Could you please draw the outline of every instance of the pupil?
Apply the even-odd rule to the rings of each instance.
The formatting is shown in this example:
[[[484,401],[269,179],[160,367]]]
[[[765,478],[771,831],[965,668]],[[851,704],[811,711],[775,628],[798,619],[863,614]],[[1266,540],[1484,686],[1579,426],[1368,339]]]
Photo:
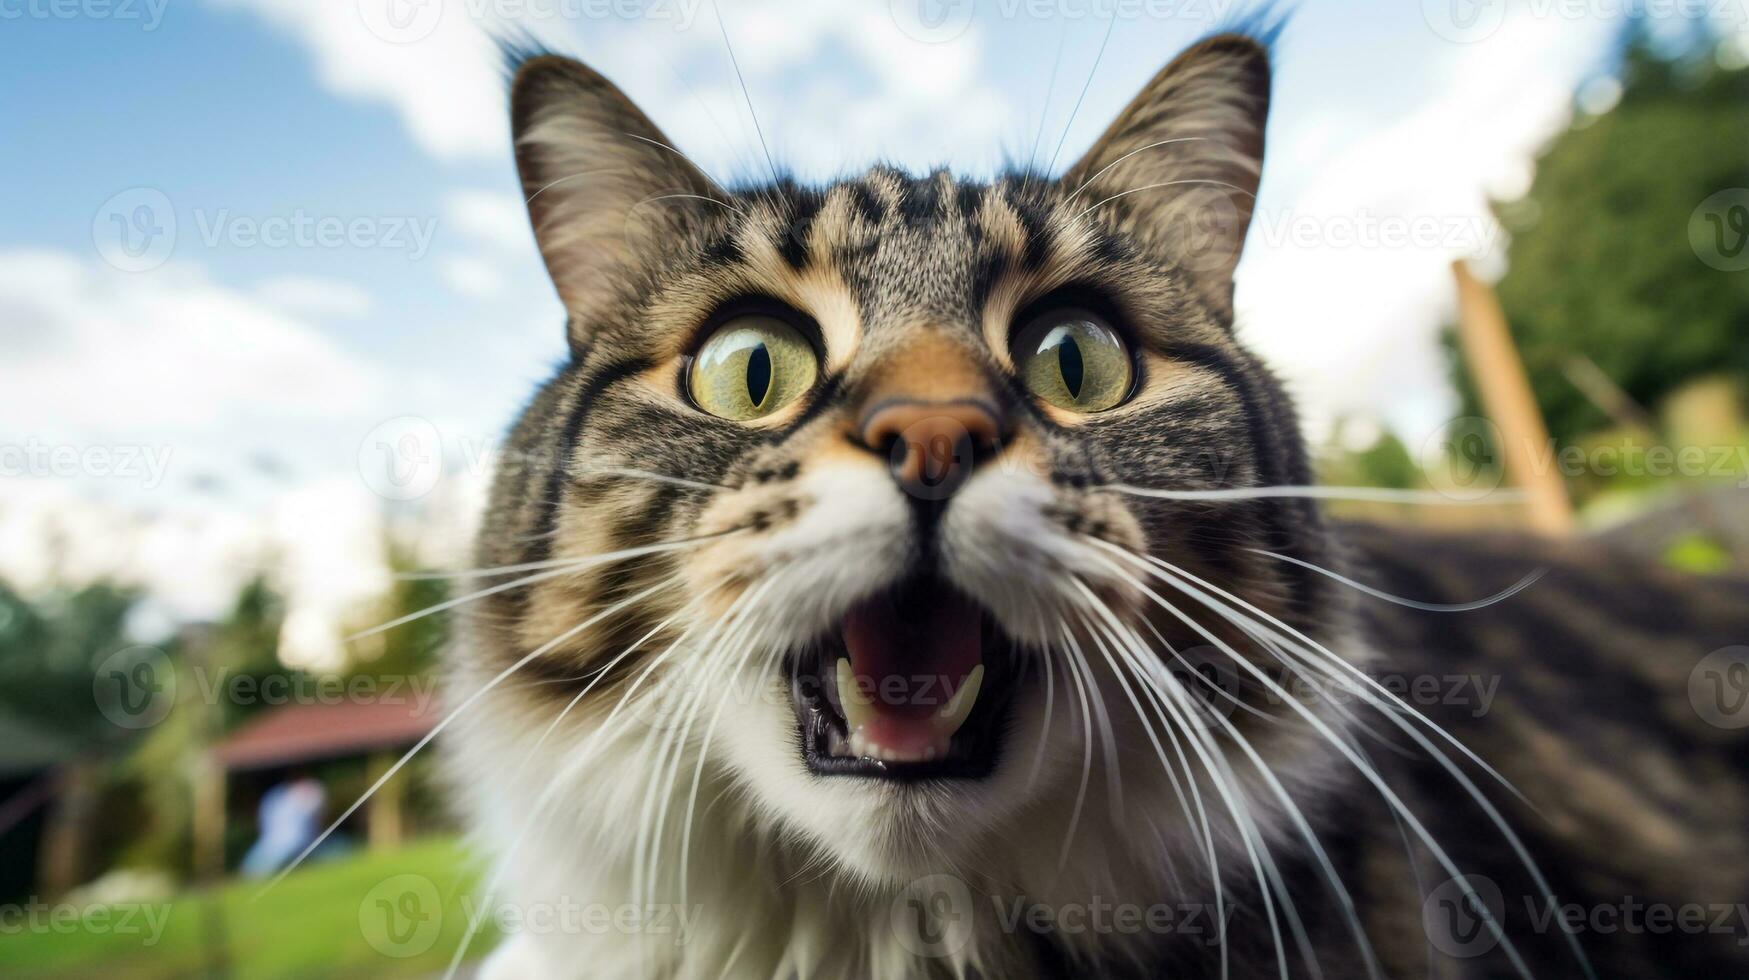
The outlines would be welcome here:
[[[1066,338],[1057,348],[1060,372],[1066,387],[1071,397],[1078,400],[1084,379],[1084,362],[1077,342],[1071,338]]]
[[[752,404],[756,407],[762,406],[771,387],[772,369],[771,358],[767,348],[762,342],[751,351],[747,368],[747,385]]]

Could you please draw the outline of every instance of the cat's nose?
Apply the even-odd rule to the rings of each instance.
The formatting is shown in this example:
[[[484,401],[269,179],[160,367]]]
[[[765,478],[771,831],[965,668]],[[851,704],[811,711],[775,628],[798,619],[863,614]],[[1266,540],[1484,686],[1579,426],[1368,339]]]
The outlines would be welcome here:
[[[995,457],[1003,434],[999,408],[980,399],[959,399],[948,401],[908,399],[886,399],[870,407],[859,420],[861,442],[874,452],[884,455],[895,479],[906,492],[919,501],[942,501],[957,491],[979,463]]]

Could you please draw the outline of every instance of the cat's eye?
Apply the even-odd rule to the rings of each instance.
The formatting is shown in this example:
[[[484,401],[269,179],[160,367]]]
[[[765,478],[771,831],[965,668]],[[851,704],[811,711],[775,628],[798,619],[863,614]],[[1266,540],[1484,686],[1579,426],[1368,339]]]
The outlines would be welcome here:
[[[1034,318],[1015,333],[1011,346],[1019,379],[1032,393],[1055,406],[1087,414],[1107,410],[1121,403],[1131,391],[1134,375],[1133,357],[1122,337],[1099,316],[1083,309],[1069,308],[1053,310]]]
[[[747,421],[766,416],[795,401],[813,387],[818,374],[818,357],[814,348],[796,328],[776,317],[765,315],[740,315],[725,322],[707,339],[689,366],[688,389],[693,402],[706,412],[733,421]]]

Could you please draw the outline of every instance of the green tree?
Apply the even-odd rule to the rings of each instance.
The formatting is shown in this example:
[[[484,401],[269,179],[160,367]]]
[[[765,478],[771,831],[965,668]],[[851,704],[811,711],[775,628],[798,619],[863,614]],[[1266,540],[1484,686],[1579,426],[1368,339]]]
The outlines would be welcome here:
[[[1635,28],[1624,41],[1621,100],[1612,110],[1595,117],[1582,116],[1539,157],[1534,185],[1524,199],[1498,204],[1495,211],[1510,234],[1509,270],[1497,288],[1552,435],[1567,445],[1609,422],[1569,379],[1565,367],[1575,353],[1587,356],[1641,405],[1653,406],[1687,379],[1716,372],[1749,379],[1749,273],[1723,271],[1704,261],[1690,242],[1689,225],[1701,203],[1721,191],[1749,187],[1749,71],[1722,69],[1713,57],[1714,39],[1701,37],[1676,56],[1662,54]],[[1480,414],[1477,400],[1459,359],[1452,358],[1467,416]]]

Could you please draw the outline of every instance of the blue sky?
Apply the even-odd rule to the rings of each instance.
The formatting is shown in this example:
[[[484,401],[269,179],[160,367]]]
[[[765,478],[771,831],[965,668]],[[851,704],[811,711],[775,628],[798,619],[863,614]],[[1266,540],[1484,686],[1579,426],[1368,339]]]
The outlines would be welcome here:
[[[492,441],[562,353],[561,315],[526,230],[507,145],[502,73],[488,33],[515,25],[615,77],[682,148],[719,177],[755,176],[765,165],[711,5],[703,0],[0,0],[0,179],[11,192],[0,214],[0,545],[7,543],[6,516],[98,505],[153,521],[233,519],[230,542],[300,498],[307,513],[334,513],[346,496],[380,509],[384,492],[368,471],[383,428],[436,433],[443,469],[479,481]],[[1390,424],[1414,447],[1452,411],[1432,337],[1450,312],[1449,261],[1461,256],[1498,270],[1501,243],[1484,201],[1528,186],[1536,147],[1571,117],[1576,91],[1606,106],[1608,54],[1624,3],[1535,0],[1301,0],[1279,42],[1271,141],[1259,219],[1240,271],[1241,331],[1286,375],[1318,433],[1343,416]],[[1238,14],[1229,0],[723,0],[722,13],[772,155],[816,180],[881,159],[984,173],[1039,141],[1065,168],[1152,72],[1190,42]],[[85,463],[57,468],[43,454],[98,446],[158,448],[174,459],[156,479]],[[298,222],[342,230],[334,240],[270,238]],[[116,251],[121,228],[157,231],[139,257]],[[1749,21],[1745,0],[1708,0],[1728,29]],[[1375,233],[1392,223],[1424,232],[1421,244],[1379,244]],[[192,535],[174,555],[213,551],[211,535]],[[1118,19],[1095,73],[1094,59],[1113,11]]]

